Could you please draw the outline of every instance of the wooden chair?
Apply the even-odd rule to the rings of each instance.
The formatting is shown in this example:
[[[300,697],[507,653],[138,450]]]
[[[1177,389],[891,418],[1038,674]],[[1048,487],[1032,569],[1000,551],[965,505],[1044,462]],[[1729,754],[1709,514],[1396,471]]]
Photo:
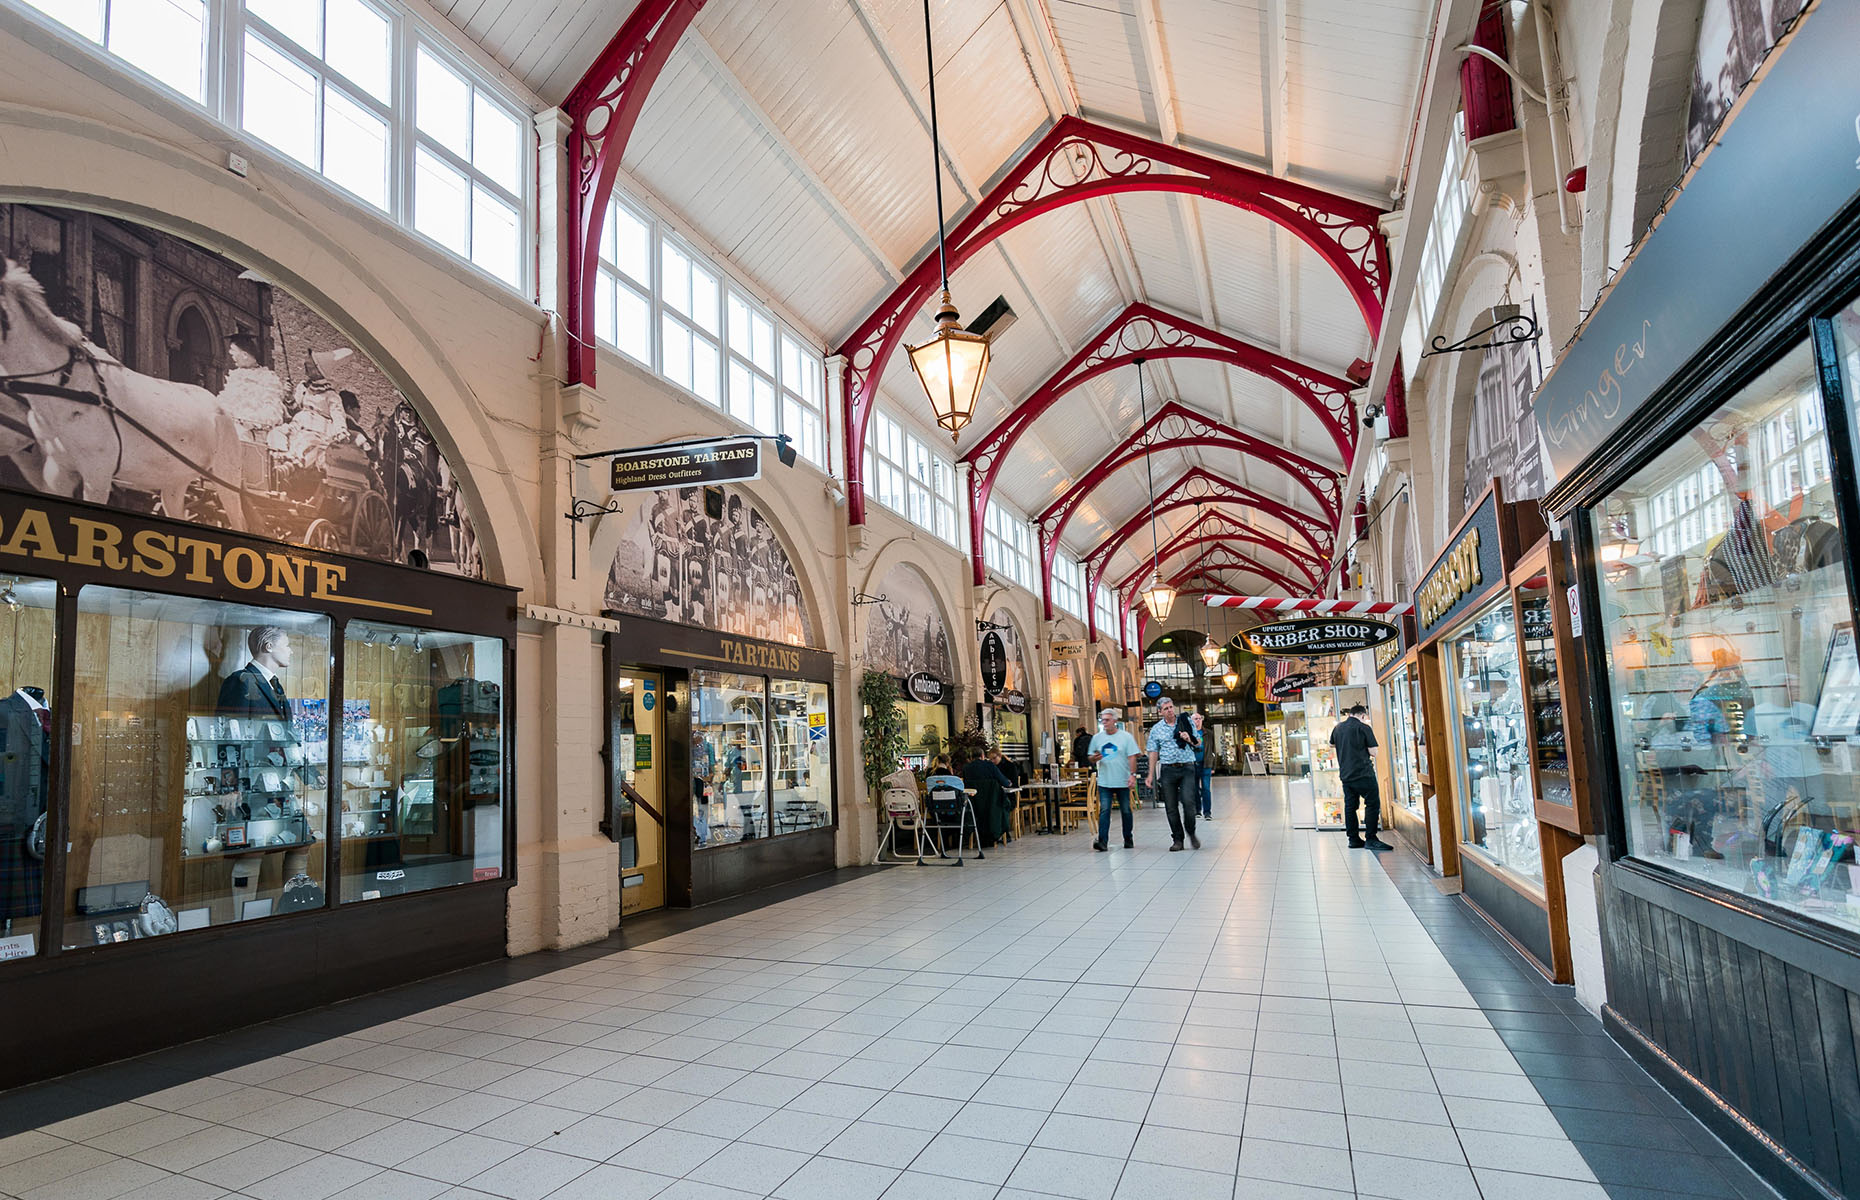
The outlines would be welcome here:
[[[1066,794],[1058,807],[1062,832],[1076,827],[1082,819],[1095,823],[1097,798],[1095,780],[1089,778]]]

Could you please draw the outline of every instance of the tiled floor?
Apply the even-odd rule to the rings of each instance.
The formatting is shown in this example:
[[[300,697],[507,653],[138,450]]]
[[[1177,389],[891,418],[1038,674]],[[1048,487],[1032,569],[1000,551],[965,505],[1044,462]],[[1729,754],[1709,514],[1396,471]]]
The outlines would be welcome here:
[[[1491,1019],[1383,866],[1335,836],[1290,831],[1271,785],[1222,781],[1200,853],[1170,854],[1161,813],[1141,813],[1137,850],[1092,854],[1087,834],[1024,839],[977,864],[880,870],[715,921],[680,913],[658,941],[513,962],[0,1099],[0,1121],[29,1111],[49,1122],[0,1139],[0,1194],[29,1200],[426,1199],[693,1200],[772,1196],[787,1200],[964,1200],[1359,1196],[1541,1200],[1638,1195],[1613,1182],[1606,1191],[1519,1059],[1511,1025]],[[1464,933],[1416,892],[1421,911],[1450,947]],[[1678,1126],[1664,1109],[1648,1139],[1667,1139]],[[1581,1081],[1559,1097],[1580,1110]]]

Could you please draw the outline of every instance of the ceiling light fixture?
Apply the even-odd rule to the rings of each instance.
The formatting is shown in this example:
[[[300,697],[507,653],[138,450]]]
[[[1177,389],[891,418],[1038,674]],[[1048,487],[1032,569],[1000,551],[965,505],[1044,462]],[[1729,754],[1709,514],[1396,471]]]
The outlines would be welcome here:
[[[1146,454],[1144,458],[1150,507],[1153,551],[1153,572],[1151,582],[1141,591],[1145,603],[1158,622],[1166,622],[1176,598],[1175,590],[1161,579],[1159,543],[1156,525],[1157,521],[1152,456]],[[1147,426],[1147,412],[1144,371],[1144,358],[1138,357],[1134,359],[1138,374],[1141,429]]]
[[[990,360],[990,337],[964,330],[950,292],[945,233],[945,218],[941,178],[941,158],[929,0],[924,0],[924,21],[929,82],[929,101],[937,216],[938,255],[942,289],[936,332],[930,341],[907,349],[911,365],[926,393],[938,425],[949,431],[954,442],[973,417]]]

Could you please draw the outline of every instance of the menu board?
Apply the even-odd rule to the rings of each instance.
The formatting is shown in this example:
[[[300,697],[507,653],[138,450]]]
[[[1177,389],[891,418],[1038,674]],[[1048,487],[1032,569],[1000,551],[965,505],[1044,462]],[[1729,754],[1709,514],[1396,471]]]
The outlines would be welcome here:
[[[1814,737],[1845,738],[1860,730],[1860,659],[1856,658],[1854,627],[1851,622],[1843,622],[1833,629],[1824,669],[1824,680],[1817,706],[1812,733]]]

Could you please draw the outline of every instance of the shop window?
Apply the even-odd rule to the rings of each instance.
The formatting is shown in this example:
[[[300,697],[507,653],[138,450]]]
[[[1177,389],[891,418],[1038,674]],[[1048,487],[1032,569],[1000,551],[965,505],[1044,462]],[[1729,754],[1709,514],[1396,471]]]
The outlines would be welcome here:
[[[1853,756],[1860,743],[1860,667],[1845,571],[1846,537],[1826,469],[1824,424],[1813,353],[1805,344],[1790,352],[1609,496],[1591,516],[1602,551],[1601,610],[1616,707],[1613,714],[1629,852],[1641,859],[1820,918],[1860,927],[1851,859],[1860,796]],[[1686,522],[1686,512],[1710,502],[1723,504],[1723,520]],[[1650,524],[1665,535],[1643,545],[1633,532]],[[1850,340],[1847,363],[1850,382],[1856,366]]]
[[[498,639],[353,621],[345,628],[339,829],[343,903],[497,878],[502,871],[504,837],[503,643]]]
[[[827,684],[796,680],[774,679],[769,683],[773,789],[772,806],[773,833],[780,834],[827,827],[833,824],[831,738]]]
[[[767,689],[764,677],[700,670],[691,674],[690,691],[693,699],[691,765],[694,841],[700,849],[768,836],[768,779],[766,771]]]
[[[389,156],[392,93],[389,68],[393,30],[388,16],[361,0],[247,0],[243,56],[242,128],[376,208],[389,208]]]
[[[197,103],[206,99],[207,0],[24,0],[29,5]]]
[[[67,947],[100,945],[320,908],[326,903],[321,837],[328,803],[329,627],[324,617],[104,587],[86,587],[79,593],[75,645],[69,845],[63,898]]]
[[[1533,747],[1511,598],[1507,594],[1446,638],[1449,677],[1450,724],[1459,761],[1461,837],[1502,866],[1529,879],[1542,882],[1542,862],[1531,769]]]
[[[0,657],[0,828],[0,961],[31,956],[39,951],[49,806],[52,731],[63,716],[64,702],[54,692],[56,586],[49,581],[23,578],[0,579],[0,625],[8,633],[8,652]]]

